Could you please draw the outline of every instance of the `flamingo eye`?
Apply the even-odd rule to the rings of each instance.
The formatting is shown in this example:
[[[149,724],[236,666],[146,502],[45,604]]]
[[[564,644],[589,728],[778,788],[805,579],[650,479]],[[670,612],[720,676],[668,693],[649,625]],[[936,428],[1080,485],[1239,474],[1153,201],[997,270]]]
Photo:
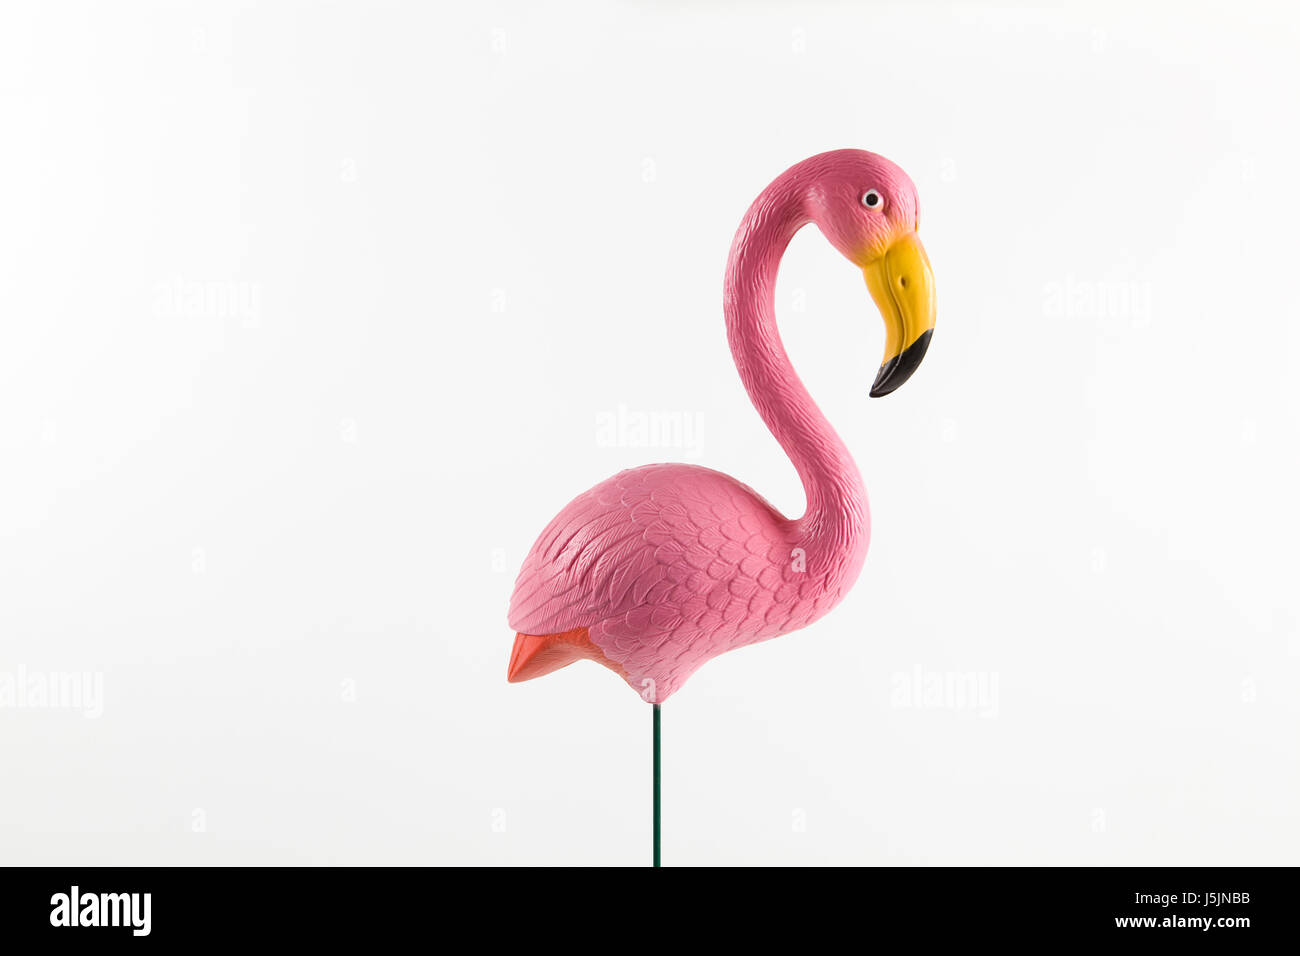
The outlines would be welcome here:
[[[883,196],[875,189],[871,189],[862,194],[861,201],[862,205],[870,209],[879,210],[883,208],[884,202]]]

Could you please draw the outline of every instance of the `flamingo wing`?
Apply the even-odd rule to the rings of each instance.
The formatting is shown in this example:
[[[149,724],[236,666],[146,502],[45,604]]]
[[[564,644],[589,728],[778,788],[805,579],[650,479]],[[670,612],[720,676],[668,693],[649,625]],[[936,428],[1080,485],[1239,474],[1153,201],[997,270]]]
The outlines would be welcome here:
[[[547,526],[525,559],[510,603],[509,624],[522,634],[553,634],[626,616],[637,609],[671,603],[680,614],[691,599],[707,603],[709,585],[724,586],[739,574],[747,559],[763,556],[743,570],[756,573],[771,549],[774,528],[786,519],[751,489],[727,475],[697,465],[652,465],[621,472],[574,499]]]

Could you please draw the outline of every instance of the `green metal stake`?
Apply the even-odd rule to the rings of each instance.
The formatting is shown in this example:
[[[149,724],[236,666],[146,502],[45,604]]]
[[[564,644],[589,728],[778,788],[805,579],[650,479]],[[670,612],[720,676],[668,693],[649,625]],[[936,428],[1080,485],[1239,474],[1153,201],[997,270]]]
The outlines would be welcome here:
[[[661,867],[661,758],[661,730],[660,707],[656,702],[653,706],[653,867]]]

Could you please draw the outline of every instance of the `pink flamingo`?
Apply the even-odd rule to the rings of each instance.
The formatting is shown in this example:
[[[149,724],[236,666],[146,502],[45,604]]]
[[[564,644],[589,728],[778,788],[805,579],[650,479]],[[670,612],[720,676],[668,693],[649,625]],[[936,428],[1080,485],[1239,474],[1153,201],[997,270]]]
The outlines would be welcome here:
[[[658,864],[659,708],[701,664],[724,652],[803,628],[828,613],[851,588],[863,565],[869,538],[868,505],[860,474],[844,444],[809,395],[786,356],[775,321],[774,291],[779,262],[794,234],[810,221],[860,270],[886,325],[885,357],[869,395],[876,397],[891,393],[912,375],[929,346],[935,317],[931,267],[917,236],[918,204],[914,184],[900,168],[881,156],[860,150],[836,150],[809,158],[785,171],[751,204],[733,240],[725,277],[724,309],[731,352],[749,397],[800,475],[808,502],[803,517],[787,519],[752,489],[724,473],[688,464],[653,464],[621,472],[574,499],[546,527],[523,562],[509,608],[509,625],[517,632],[507,675],[512,683],[537,678],[583,658],[598,661],[618,674],[655,708],[655,859]]]

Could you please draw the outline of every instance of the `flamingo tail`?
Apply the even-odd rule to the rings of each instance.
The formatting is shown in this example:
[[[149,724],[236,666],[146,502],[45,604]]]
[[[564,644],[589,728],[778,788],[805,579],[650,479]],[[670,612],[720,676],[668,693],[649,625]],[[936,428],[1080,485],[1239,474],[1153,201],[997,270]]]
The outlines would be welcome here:
[[[578,660],[587,659],[596,661],[625,677],[623,668],[607,658],[601,650],[591,641],[586,626],[565,632],[541,635],[530,635],[517,632],[508,670],[508,682],[521,682],[546,675],[562,668]]]

